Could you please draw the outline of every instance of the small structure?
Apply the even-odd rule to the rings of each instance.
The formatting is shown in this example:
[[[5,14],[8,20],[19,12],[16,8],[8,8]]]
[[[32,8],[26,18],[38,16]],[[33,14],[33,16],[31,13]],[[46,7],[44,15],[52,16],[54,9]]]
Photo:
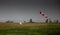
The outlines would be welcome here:
[[[22,24],[22,22],[19,23]]]

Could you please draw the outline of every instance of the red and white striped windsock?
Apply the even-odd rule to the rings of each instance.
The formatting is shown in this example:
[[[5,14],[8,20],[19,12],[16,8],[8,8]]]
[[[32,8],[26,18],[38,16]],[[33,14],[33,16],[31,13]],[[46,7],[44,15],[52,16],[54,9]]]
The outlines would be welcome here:
[[[44,14],[44,13],[40,11],[40,13],[44,18],[48,19],[48,16]]]

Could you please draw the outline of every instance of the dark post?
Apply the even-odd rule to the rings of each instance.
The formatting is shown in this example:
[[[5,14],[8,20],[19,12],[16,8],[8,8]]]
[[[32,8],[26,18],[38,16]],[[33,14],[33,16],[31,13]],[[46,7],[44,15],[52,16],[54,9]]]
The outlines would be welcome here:
[[[48,19],[47,18],[45,22],[48,23]]]
[[[30,19],[30,23],[32,23],[32,19]]]

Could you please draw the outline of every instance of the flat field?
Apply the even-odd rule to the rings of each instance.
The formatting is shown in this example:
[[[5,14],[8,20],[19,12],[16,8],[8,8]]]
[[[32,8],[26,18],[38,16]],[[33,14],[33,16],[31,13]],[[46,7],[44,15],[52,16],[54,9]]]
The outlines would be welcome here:
[[[21,24],[21,25],[18,23],[0,23],[0,35],[60,35],[60,24],[48,24],[46,23],[47,24],[41,23],[31,23]]]

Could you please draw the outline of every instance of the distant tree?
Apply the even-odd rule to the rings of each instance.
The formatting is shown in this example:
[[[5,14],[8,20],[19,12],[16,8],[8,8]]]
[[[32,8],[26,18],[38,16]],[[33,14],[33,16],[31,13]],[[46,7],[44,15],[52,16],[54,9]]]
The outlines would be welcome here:
[[[50,18],[49,23],[52,23],[52,20]]]
[[[56,23],[59,23],[59,20],[56,20]]]
[[[13,21],[10,21],[10,23],[13,23]]]
[[[10,23],[9,19],[7,22],[6,20],[6,23]]]
[[[25,20],[24,23],[26,22]]]
[[[59,23],[59,20],[54,20],[54,23]]]
[[[32,23],[32,19],[30,19],[30,23]]]
[[[6,21],[6,23],[13,23],[13,21],[8,21],[10,20]]]
[[[45,22],[48,23],[48,19],[47,18]]]

